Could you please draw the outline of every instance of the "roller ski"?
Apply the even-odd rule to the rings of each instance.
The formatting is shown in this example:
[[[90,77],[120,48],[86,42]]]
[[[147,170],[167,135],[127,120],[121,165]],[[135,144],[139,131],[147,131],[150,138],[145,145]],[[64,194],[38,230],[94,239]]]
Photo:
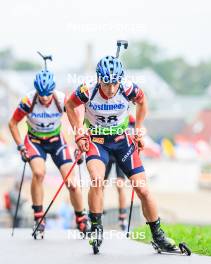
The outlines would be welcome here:
[[[34,232],[37,226],[40,221],[40,219],[38,219],[34,221],[34,225],[33,230],[34,235],[33,236],[35,240],[37,240],[44,239],[45,225],[45,220],[43,219],[35,233]]]
[[[151,243],[156,252],[160,254],[162,253],[177,254],[190,256],[191,255],[191,251],[188,247],[184,242],[180,243],[179,242],[178,248],[175,244],[174,248],[165,248],[161,247],[156,243],[153,241],[151,241]]]
[[[89,244],[92,246],[94,255],[98,254],[99,252],[99,247],[101,246],[103,239],[103,226],[99,224],[95,225],[92,225],[91,232],[91,239],[89,240]]]
[[[180,243],[178,247],[176,245],[174,240],[166,236],[164,231],[161,229],[160,224],[160,217],[156,222],[146,223],[150,225],[151,233],[152,233],[153,241],[151,241],[151,243],[153,247],[159,254],[164,253],[169,253],[187,255],[191,255],[191,251],[190,250],[185,243]]]

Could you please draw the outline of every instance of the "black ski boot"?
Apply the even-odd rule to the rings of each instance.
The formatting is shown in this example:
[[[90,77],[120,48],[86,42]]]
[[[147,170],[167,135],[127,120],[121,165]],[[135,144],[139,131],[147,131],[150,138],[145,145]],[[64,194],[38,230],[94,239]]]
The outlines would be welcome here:
[[[91,225],[91,239],[89,240],[89,244],[92,246],[94,255],[99,253],[99,247],[101,246],[103,239],[103,228],[102,224],[101,217],[102,214],[98,214],[90,213]]]
[[[91,229],[91,238],[89,242],[90,244],[93,248],[93,252],[94,254],[98,254],[99,252],[99,247],[101,246],[103,239],[103,226],[99,224],[92,224]]]
[[[118,217],[119,221],[119,224],[122,231],[126,231],[127,229],[128,224],[127,219],[127,213],[126,209],[119,209],[119,219]]]
[[[191,251],[187,245],[183,242],[179,243],[179,244],[177,247],[174,240],[170,238],[166,237],[166,236],[163,230],[161,229],[160,224],[160,217],[157,221],[153,222],[146,223],[150,225],[150,227],[153,239],[153,241],[151,241],[151,243],[154,249],[159,253],[168,253],[184,255],[189,256],[191,255]]]
[[[170,252],[175,251],[177,247],[176,246],[175,241],[172,239],[167,237],[163,230],[161,229],[160,224],[160,218],[158,218],[158,220],[154,222],[150,222],[146,223],[149,224],[151,231],[153,239],[153,243],[152,241],[153,246],[156,245],[161,251]]]

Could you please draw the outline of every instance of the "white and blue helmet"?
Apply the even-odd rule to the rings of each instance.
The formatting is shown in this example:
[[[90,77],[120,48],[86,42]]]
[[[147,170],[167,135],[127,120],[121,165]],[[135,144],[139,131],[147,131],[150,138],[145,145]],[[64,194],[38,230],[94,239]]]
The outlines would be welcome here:
[[[124,75],[124,70],[122,64],[119,59],[116,58],[112,56],[106,56],[101,59],[97,65],[96,69],[97,77],[103,81],[105,83],[112,83],[116,84],[116,83],[121,81]]]
[[[36,74],[36,76],[34,82],[34,86],[40,96],[48,96],[52,94],[54,89],[55,89],[56,84],[55,82],[53,73],[47,70],[43,70]]]

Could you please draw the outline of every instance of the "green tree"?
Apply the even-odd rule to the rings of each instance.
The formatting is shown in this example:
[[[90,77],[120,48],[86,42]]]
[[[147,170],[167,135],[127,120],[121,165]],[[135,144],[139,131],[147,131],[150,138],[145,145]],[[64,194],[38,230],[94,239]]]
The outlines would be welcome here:
[[[129,48],[124,54],[122,57],[123,62],[127,65],[128,68],[135,69],[139,69],[147,67],[153,67],[154,64],[158,61],[161,51],[156,45],[144,41],[142,42],[136,42],[131,44]]]
[[[0,50],[0,69],[7,70],[5,69],[20,70],[18,71],[25,70],[37,70],[41,68],[39,64],[33,62],[33,61],[21,59],[17,59],[13,52],[14,51],[10,48],[7,48]]]
[[[13,65],[12,69],[19,71],[33,71],[33,70],[35,71],[40,69],[41,68],[40,65],[30,61],[24,60],[16,60]]]
[[[126,51],[122,57],[123,62],[126,66],[131,69],[140,69],[148,67],[152,68],[156,73],[160,75],[163,79],[173,87],[177,93],[182,94],[193,95],[202,94],[211,82],[211,61],[203,62],[193,66],[186,62],[183,58],[179,57],[173,58],[165,58],[164,56],[163,49],[157,46],[146,41],[131,43],[129,48],[127,52]]]
[[[14,60],[14,56],[13,52],[11,48],[6,48],[1,50],[0,51],[0,69],[5,69],[10,68]]]

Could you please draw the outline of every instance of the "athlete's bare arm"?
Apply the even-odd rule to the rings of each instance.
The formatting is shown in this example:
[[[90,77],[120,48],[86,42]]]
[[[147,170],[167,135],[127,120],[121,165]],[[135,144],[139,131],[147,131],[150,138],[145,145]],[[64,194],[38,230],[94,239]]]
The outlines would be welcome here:
[[[136,105],[136,120],[135,127],[138,131],[139,130],[142,128],[143,122],[147,113],[148,109],[146,96],[144,96],[142,102],[137,102]]]
[[[66,103],[65,106],[68,118],[73,129],[76,132],[76,134],[79,129],[83,129],[84,111],[84,106],[82,105],[79,106],[74,103],[74,101],[69,98]]]
[[[86,138],[84,138],[85,131],[83,127],[84,113],[84,105],[82,104],[78,106],[70,97],[67,101],[65,107],[66,107],[67,115],[73,130],[76,137],[78,136],[82,138],[77,141],[78,148],[83,152],[85,152],[89,150],[89,146],[88,139]],[[81,111],[80,109],[81,107]]]
[[[8,126],[9,124],[9,128],[13,138],[17,145],[19,145],[23,142],[22,141],[18,127],[19,120],[18,122],[13,116],[10,120]]]

